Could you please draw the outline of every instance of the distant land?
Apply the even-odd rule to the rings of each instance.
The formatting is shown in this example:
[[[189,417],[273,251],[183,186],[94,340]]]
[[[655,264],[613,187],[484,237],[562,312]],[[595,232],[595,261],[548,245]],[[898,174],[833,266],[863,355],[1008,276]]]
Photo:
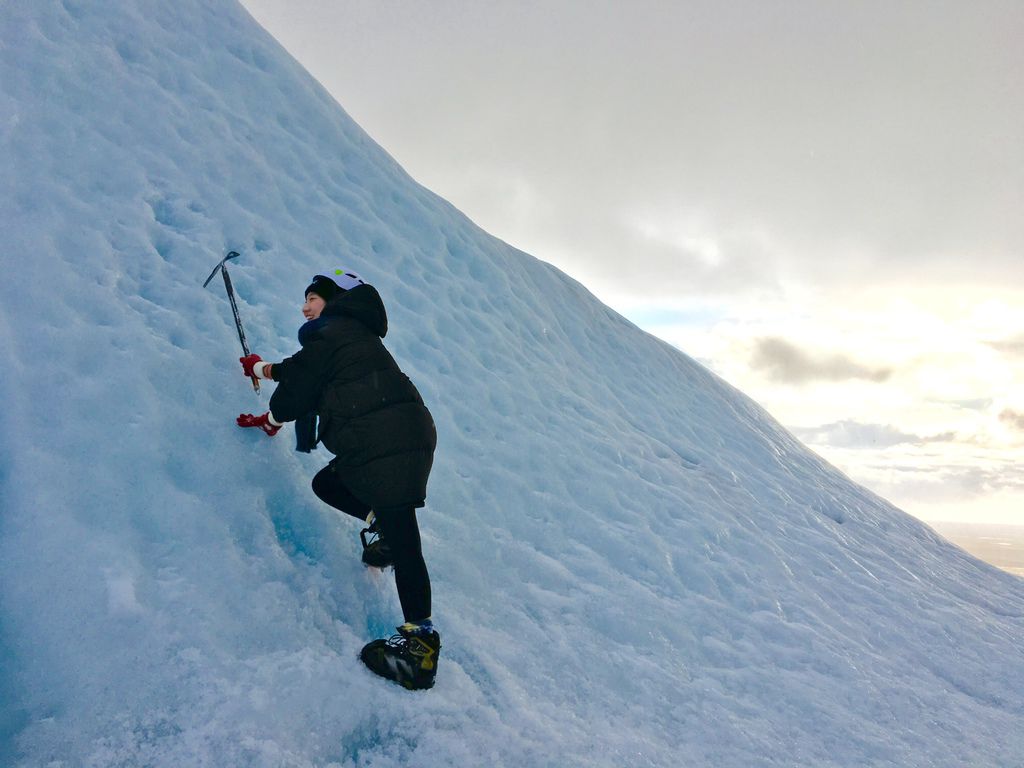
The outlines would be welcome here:
[[[930,522],[929,525],[945,538],[977,557],[1002,569],[1024,578],[1024,525],[1019,526],[942,522]]]

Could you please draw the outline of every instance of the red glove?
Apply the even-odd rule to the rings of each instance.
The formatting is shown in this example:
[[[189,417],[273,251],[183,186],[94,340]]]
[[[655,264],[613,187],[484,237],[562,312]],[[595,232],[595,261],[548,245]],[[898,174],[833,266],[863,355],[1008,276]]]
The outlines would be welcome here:
[[[258,373],[254,371],[254,366],[263,361],[260,356],[256,354],[251,354],[239,359],[243,367],[243,372],[246,377],[251,378],[259,378],[262,371]]]
[[[263,430],[267,435],[272,436],[276,435],[282,425],[275,422],[269,411],[267,413],[257,416],[250,414],[241,414],[236,421],[239,427],[257,427]]]

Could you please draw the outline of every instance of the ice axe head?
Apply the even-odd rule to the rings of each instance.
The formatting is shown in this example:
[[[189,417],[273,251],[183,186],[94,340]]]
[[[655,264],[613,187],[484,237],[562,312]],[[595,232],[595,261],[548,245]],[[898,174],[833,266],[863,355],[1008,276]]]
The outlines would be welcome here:
[[[226,261],[237,257],[241,254],[235,251],[230,251],[214,268],[202,286],[205,288],[213,278],[216,273],[224,267]]]

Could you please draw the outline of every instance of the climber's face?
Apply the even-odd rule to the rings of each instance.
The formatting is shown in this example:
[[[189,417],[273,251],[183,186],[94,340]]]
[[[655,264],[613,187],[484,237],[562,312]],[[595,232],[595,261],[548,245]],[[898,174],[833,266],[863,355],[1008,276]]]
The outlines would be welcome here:
[[[306,296],[305,302],[302,308],[302,312],[307,320],[314,320],[318,318],[323,310],[326,303],[324,299],[314,292],[310,292]]]

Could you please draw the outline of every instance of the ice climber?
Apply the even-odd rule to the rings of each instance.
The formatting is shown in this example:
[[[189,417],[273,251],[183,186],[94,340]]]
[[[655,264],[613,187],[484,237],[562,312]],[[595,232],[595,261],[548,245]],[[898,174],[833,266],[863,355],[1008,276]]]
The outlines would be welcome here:
[[[381,342],[387,331],[386,309],[377,290],[353,273],[337,270],[334,279],[318,274],[306,289],[302,311],[307,321],[299,330],[300,351],[273,365],[252,354],[240,359],[244,374],[278,382],[267,412],[260,416],[241,414],[237,425],[258,428],[273,437],[285,422],[295,421],[298,450],[310,451],[320,441],[335,456],[312,480],[313,493],[334,508],[368,523],[362,531],[363,562],[378,569],[392,566],[405,622],[391,638],[374,640],[362,648],[361,659],[373,672],[413,690],[433,687],[441,641],[431,621],[431,586],[422,551],[415,509],[423,507],[436,441],[435,423],[416,388]]]

